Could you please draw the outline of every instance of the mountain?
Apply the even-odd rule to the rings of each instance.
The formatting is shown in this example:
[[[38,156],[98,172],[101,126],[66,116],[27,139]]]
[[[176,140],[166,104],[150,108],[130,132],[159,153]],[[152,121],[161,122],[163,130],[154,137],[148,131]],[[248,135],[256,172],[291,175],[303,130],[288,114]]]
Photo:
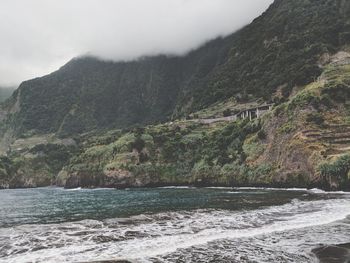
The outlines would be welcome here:
[[[348,184],[339,182],[347,177],[347,114],[348,110],[347,71],[350,37],[350,3],[345,0],[276,0],[267,10],[250,24],[232,35],[211,41],[183,56],[165,56],[147,57],[128,62],[109,62],[90,57],[75,58],[57,71],[49,75],[22,83],[10,99],[3,104],[1,112],[1,131],[2,137],[0,148],[8,157],[3,157],[1,170],[3,187],[36,186],[57,183],[70,187],[81,186],[134,186],[180,184],[256,185],[342,187]],[[178,121],[183,118],[210,117],[261,102],[272,102],[276,107],[264,118],[252,122],[242,121],[209,125],[196,124],[192,121]],[[342,178],[333,182],[329,174],[342,165]]]
[[[218,39],[184,57],[175,57],[161,56],[145,58],[136,61],[115,63],[101,61],[95,58],[87,57],[74,59],[57,71],[45,77],[24,82],[15,93],[6,105],[6,110],[13,112],[14,105],[20,106],[12,115],[10,126],[14,127],[19,135],[29,131],[36,133],[44,133],[55,132],[62,136],[77,134],[99,128],[121,128],[139,124],[152,123],[166,120],[172,116],[177,103],[177,99],[182,88],[191,84],[202,78],[223,59],[227,56],[228,48],[225,44],[229,39]]]
[[[159,56],[142,58],[136,61],[115,63],[100,61],[95,58],[87,57],[74,59],[57,71],[47,76],[22,83],[8,104],[7,109],[13,108],[16,103],[21,106],[11,119],[18,135],[30,131],[41,133],[56,132],[64,136],[89,131],[96,128],[120,128],[140,124],[152,123],[182,116],[230,97],[235,97],[242,101],[254,98],[270,98],[272,93],[281,87],[284,95],[288,95],[294,85],[303,85],[311,81],[321,73],[318,63],[319,55],[329,52],[333,53],[349,41],[349,3],[344,0],[300,0],[294,1],[278,0],[261,16],[240,31],[227,37],[214,40],[182,57]]]

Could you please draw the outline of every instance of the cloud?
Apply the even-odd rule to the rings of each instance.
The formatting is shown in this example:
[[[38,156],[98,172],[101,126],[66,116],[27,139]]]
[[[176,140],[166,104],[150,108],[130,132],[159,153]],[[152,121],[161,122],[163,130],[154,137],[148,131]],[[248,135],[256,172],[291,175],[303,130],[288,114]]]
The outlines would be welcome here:
[[[164,53],[181,55],[198,46],[204,42],[221,35],[226,35],[237,30],[259,15],[271,4],[273,0],[1,0],[0,7],[0,85],[17,84],[21,81],[51,72],[73,57],[84,54],[92,54],[104,59],[119,60],[127,60],[134,59],[140,56]]]

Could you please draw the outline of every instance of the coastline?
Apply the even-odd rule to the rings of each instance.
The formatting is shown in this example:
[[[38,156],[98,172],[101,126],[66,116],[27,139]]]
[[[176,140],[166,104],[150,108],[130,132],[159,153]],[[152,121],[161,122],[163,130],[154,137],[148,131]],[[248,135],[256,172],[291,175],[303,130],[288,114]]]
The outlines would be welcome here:
[[[320,188],[312,188],[286,187],[260,186],[209,186],[187,185],[165,185],[157,186],[159,185],[145,186],[134,186],[118,188],[112,187],[105,187],[101,186],[93,187],[83,187],[67,188],[62,186],[54,185],[48,185],[50,186],[30,187],[10,188],[6,188],[0,189],[0,191],[13,190],[39,189],[61,189],[67,191],[84,191],[89,190],[93,191],[100,190],[113,190],[150,189],[212,189],[226,189],[230,190],[251,191],[289,191],[304,192],[312,194],[333,194],[346,195],[350,194],[350,190],[340,191],[333,191],[327,190]]]

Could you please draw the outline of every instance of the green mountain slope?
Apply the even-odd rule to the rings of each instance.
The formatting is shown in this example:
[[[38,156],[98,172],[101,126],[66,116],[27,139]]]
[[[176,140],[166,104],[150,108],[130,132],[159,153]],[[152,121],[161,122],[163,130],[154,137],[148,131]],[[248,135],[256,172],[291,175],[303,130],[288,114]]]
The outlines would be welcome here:
[[[339,61],[326,64],[320,79],[300,89],[285,102],[276,107],[260,119],[253,120],[225,121],[208,124],[203,124],[190,121],[183,121],[154,125],[125,132],[119,131],[91,138],[85,143],[81,154],[72,159],[60,174],[59,179],[67,187],[92,187],[101,186],[106,187],[159,186],[168,185],[231,186],[316,187],[327,189],[350,189],[350,53],[337,53],[337,56],[346,56]]]
[[[183,57],[170,57],[164,56],[150,57],[131,62],[103,62],[93,58],[76,58],[56,72],[42,78],[24,82],[8,104],[9,110],[17,101],[20,107],[10,119],[18,135],[32,130],[36,133],[58,132],[62,135],[76,134],[96,128],[126,127],[135,124],[151,123],[185,115],[228,97],[235,97],[242,101],[253,98],[269,98],[279,87],[286,96],[294,85],[303,85],[311,81],[321,73],[318,63],[321,54],[335,51],[349,41],[349,3],[343,0],[297,0],[293,1],[277,0],[265,13],[251,24],[233,35],[212,41]]]

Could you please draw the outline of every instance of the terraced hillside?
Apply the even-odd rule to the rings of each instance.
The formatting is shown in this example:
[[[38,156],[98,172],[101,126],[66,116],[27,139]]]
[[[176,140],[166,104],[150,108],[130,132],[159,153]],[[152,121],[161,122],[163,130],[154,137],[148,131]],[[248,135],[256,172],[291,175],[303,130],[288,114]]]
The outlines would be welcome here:
[[[329,158],[327,159],[337,157],[350,152],[350,125],[345,124],[343,125],[330,125],[326,126],[321,129],[316,129],[306,130],[302,131],[302,136],[305,137],[306,143],[313,143],[315,142],[324,144],[327,149],[324,153],[322,153],[324,157]]]
[[[329,64],[324,66],[324,72],[318,80],[300,89],[286,102],[276,107],[273,112],[266,117],[263,124],[263,129],[267,134],[266,139],[256,142],[265,146],[265,151],[251,162],[254,164],[271,163],[275,168],[274,180],[279,182],[298,181],[305,185],[316,183],[338,188],[340,183],[344,186],[349,184],[342,181],[348,181],[350,164],[345,163],[333,174],[337,174],[330,179],[323,168],[328,165],[333,165],[350,154],[350,102],[350,72],[349,53],[342,52],[329,58]],[[338,182],[333,182],[334,177],[338,178]]]

